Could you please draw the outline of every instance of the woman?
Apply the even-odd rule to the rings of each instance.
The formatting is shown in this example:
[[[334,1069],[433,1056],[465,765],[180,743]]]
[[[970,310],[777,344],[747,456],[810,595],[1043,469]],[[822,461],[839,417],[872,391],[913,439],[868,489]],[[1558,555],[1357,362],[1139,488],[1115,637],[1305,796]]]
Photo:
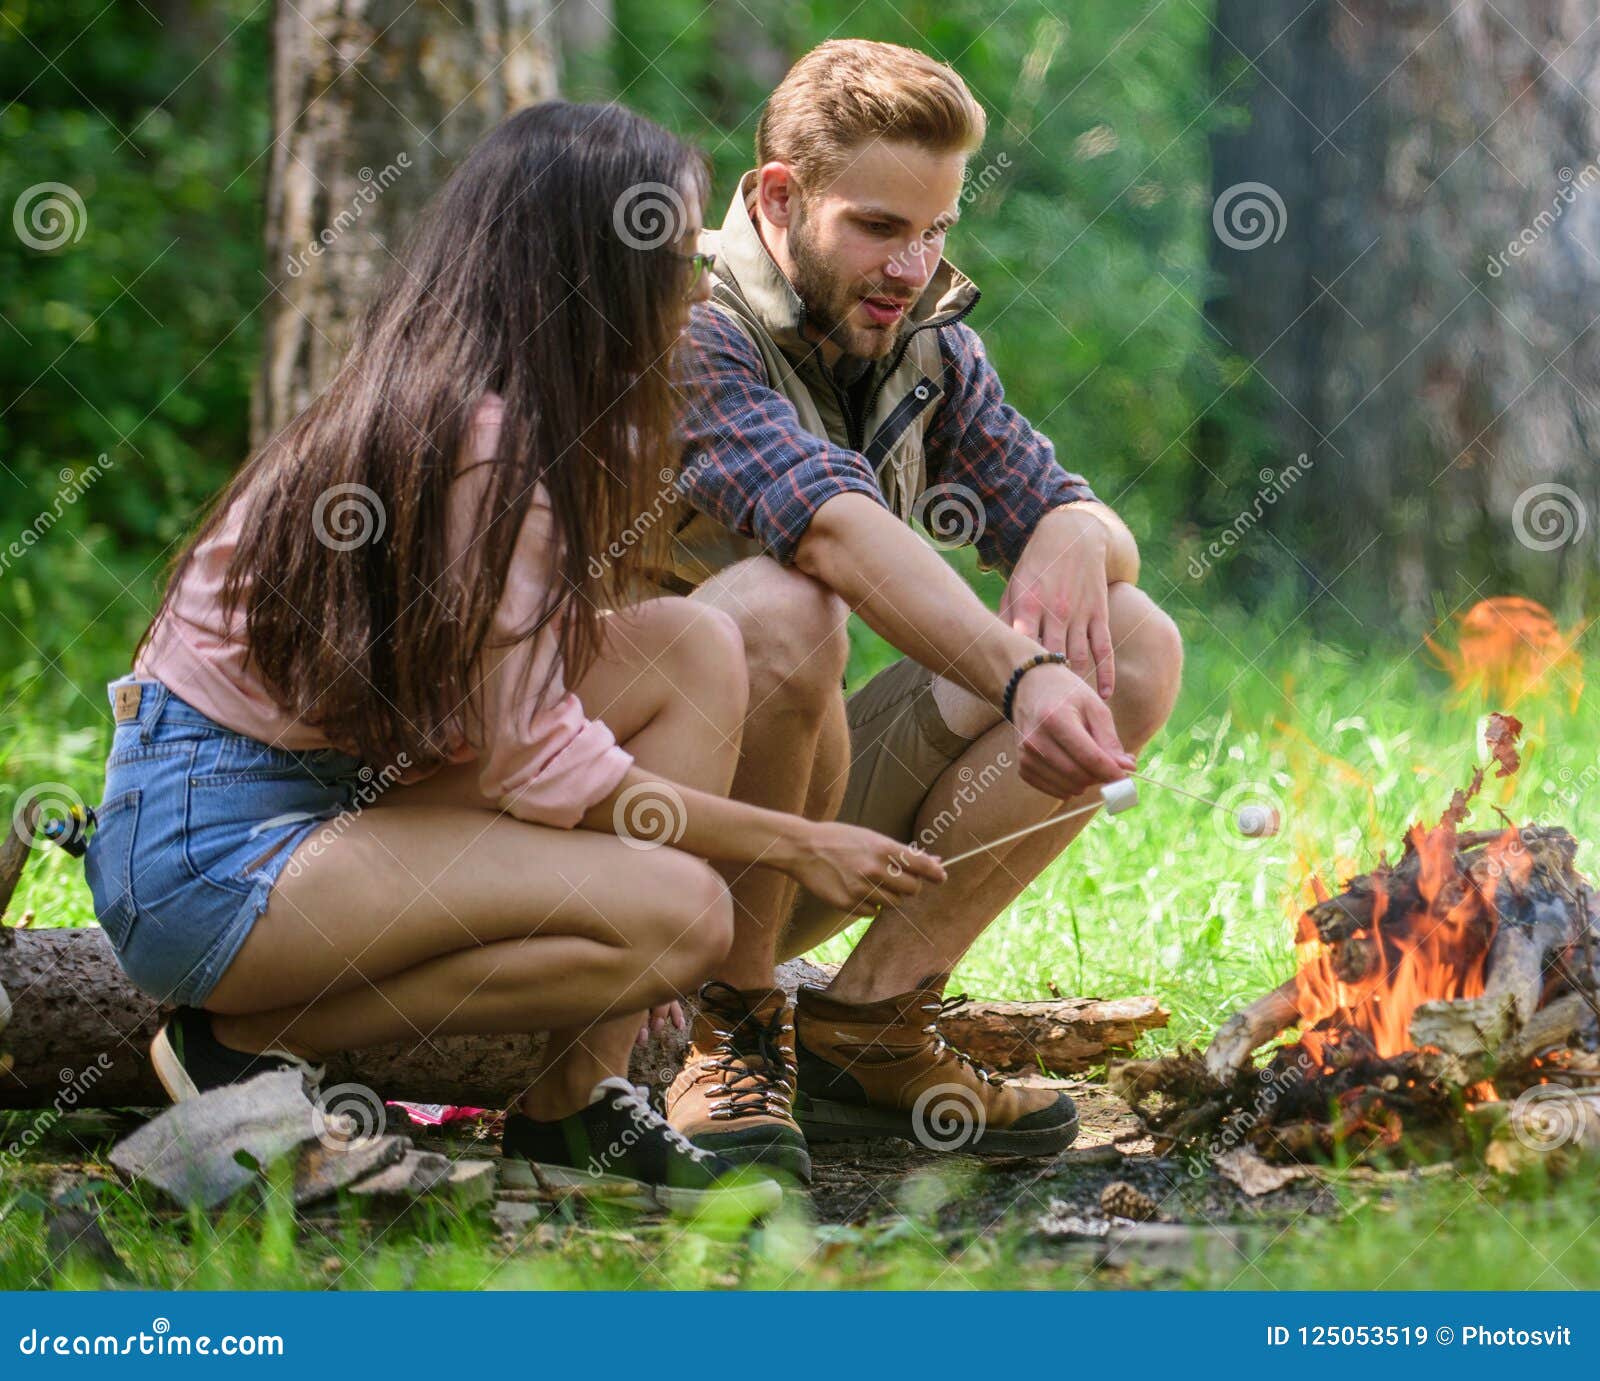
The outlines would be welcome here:
[[[841,908],[943,879],[938,862],[867,830],[813,823],[727,801],[747,702],[743,651],[734,624],[716,611],[676,598],[622,606],[674,477],[671,365],[691,304],[707,290],[695,246],[707,178],[700,158],[660,127],[619,108],[548,103],[514,114],[475,148],[422,216],[412,242],[363,318],[348,357],[327,390],[241,469],[179,560],[129,676],[109,687],[117,722],[87,867],[98,916],[134,983],[180,1008],[151,1049],[158,1076],[175,1099],[285,1066],[319,1077],[313,1063],[330,1051],[449,1034],[551,1032],[548,1056],[507,1120],[504,1153],[555,1180],[618,1186],[691,1208],[731,1168],[669,1129],[625,1081],[628,1051],[649,1010],[657,1021],[726,954],[733,918],[725,884],[705,860],[779,867]],[[679,222],[629,224],[644,191]]]

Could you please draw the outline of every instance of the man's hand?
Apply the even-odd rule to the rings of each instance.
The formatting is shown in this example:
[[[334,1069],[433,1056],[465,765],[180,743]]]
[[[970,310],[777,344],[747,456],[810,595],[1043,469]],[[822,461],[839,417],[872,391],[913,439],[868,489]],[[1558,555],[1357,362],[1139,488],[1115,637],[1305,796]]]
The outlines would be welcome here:
[[[872,628],[902,652],[1000,709],[1005,688],[1015,668],[1041,651],[1039,640],[996,618],[946,563],[883,504],[868,496],[848,492],[821,504],[799,549],[796,564],[804,572],[841,596]],[[1095,783],[1120,779],[1137,764],[1121,746],[1108,706],[1092,686],[1067,667],[1046,663],[1027,672],[1019,684],[1011,712],[1021,742],[1021,777],[1039,790],[1067,799]],[[1118,570],[1117,535],[1112,534],[1111,567]],[[1104,548],[1099,595],[1105,600]]]
[[[1012,721],[1016,729],[1021,757],[1019,772],[1026,784],[1064,800],[1076,796],[1092,785],[1123,778],[1137,766],[1136,759],[1122,747],[1110,710],[1081,677],[1063,666],[1045,664],[1024,674],[1014,699]]]
[[[1112,534],[1105,523],[1081,503],[1051,511],[1037,526],[1013,572],[1000,605],[1000,616],[1012,629],[1043,644],[1048,650],[1065,653],[1073,672],[1097,688],[1102,699],[1109,699],[1116,683],[1108,613],[1108,556],[1112,547]]]

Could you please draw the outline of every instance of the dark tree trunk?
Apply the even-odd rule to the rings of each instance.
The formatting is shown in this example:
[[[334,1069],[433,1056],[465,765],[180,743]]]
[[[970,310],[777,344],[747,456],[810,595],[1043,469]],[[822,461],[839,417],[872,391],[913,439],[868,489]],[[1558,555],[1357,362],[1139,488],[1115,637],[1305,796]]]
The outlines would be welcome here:
[[[273,289],[265,308],[264,360],[254,399],[252,433],[257,444],[292,418],[328,382],[347,344],[350,326],[418,213],[465,151],[510,111],[555,94],[556,50],[550,0],[501,0],[492,6],[461,0],[296,0],[279,4],[274,23],[273,109],[275,135],[267,177],[266,276]]]
[[[1307,565],[1306,595],[1319,596],[1324,583],[1354,611],[1412,626],[1482,595],[1517,592],[1555,604],[1595,594],[1600,441],[1600,192],[1600,27],[1579,0],[1312,0],[1218,0],[1212,71],[1223,105],[1244,103],[1250,121],[1214,138],[1215,258],[1223,288],[1210,305],[1211,320],[1257,375],[1241,390],[1267,417],[1269,439],[1250,438],[1236,398],[1220,406],[1207,435],[1218,451],[1249,454],[1249,477],[1207,506],[1214,523],[1254,504],[1257,468],[1279,469],[1305,451],[1311,468],[1256,516]],[[1256,223],[1241,214],[1253,196],[1266,218]]]

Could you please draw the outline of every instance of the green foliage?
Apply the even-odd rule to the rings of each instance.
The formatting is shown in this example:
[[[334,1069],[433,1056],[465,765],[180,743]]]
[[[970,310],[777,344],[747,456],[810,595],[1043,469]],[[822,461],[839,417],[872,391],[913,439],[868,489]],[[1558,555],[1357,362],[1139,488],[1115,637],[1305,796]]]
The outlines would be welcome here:
[[[165,24],[144,6],[108,6],[73,0],[47,4],[0,4],[0,205],[0,540],[0,661],[30,703],[81,725],[104,713],[102,681],[122,670],[156,597],[166,556],[245,451],[250,383],[257,362],[264,158],[270,138],[266,72],[267,7],[237,1],[162,7]],[[38,249],[13,230],[14,215],[47,247]],[[65,184],[68,194],[39,190],[46,183]]]
[[[743,6],[700,6],[692,0],[618,0],[618,22],[625,35],[613,52],[621,98],[674,128],[713,154],[718,199],[730,196],[738,174],[752,165],[755,121],[769,86],[754,57],[773,54],[777,70],[826,37],[864,37],[916,46],[956,66],[989,114],[989,139],[969,164],[971,199],[946,251],[984,292],[973,317],[1014,403],[1054,440],[1063,463],[1084,473],[1162,560],[1171,528],[1184,514],[1194,462],[1185,443],[1195,418],[1220,393],[1221,356],[1200,312],[1206,293],[1209,190],[1206,136],[1225,111],[1207,104],[1205,66],[1210,30],[1205,9],[1182,0],[1158,0],[1140,7],[1062,6],[1049,0],[1019,0],[997,21],[993,5],[967,0],[875,6],[825,2],[765,7],[759,29]]]
[[[64,244],[41,251],[11,232],[0,236],[0,658],[31,701],[78,725],[99,715],[102,682],[124,669],[178,542],[246,449],[250,387],[257,361],[262,197],[269,140],[268,7],[239,0],[148,9],[69,0],[48,6],[5,0],[0,26],[0,208],[39,207],[39,184],[64,183],[83,206]],[[991,113],[990,139],[972,163],[972,198],[949,251],[985,290],[977,317],[1013,401],[1049,431],[1066,463],[1085,472],[1147,543],[1147,564],[1176,571],[1165,536],[1182,514],[1186,430],[1219,370],[1199,314],[1205,271],[1205,131],[1222,114],[1204,106],[1205,14],[1183,0],[1158,0],[1137,14],[1019,0],[999,23],[979,0],[863,8],[836,2],[763,7],[759,26],[744,7],[620,0],[611,50],[567,64],[570,95],[622,99],[674,127],[712,154],[720,200],[751,161],[755,118],[773,78],[813,43],[841,33],[913,43],[956,64]]]

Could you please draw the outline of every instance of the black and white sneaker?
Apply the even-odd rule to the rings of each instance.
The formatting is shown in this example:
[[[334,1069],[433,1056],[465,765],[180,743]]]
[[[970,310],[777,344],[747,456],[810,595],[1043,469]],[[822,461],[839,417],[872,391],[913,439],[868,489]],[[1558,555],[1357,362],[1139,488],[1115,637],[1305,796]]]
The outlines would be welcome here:
[[[326,1069],[278,1048],[255,1054],[237,1051],[220,1043],[213,1034],[210,1015],[199,1009],[180,1006],[162,1025],[151,1044],[151,1059],[158,1079],[175,1104],[213,1089],[243,1082],[262,1073],[290,1069],[301,1072],[308,1097],[315,1099]]]
[[[516,1113],[507,1115],[503,1137],[500,1182],[507,1187],[570,1188],[591,1196],[641,1206],[658,1205],[673,1212],[692,1213],[711,1206],[724,1206],[753,1218],[773,1211],[781,1204],[783,1189],[777,1182],[694,1145],[651,1107],[642,1091],[618,1076],[597,1083],[587,1107],[559,1121],[539,1122]]]

